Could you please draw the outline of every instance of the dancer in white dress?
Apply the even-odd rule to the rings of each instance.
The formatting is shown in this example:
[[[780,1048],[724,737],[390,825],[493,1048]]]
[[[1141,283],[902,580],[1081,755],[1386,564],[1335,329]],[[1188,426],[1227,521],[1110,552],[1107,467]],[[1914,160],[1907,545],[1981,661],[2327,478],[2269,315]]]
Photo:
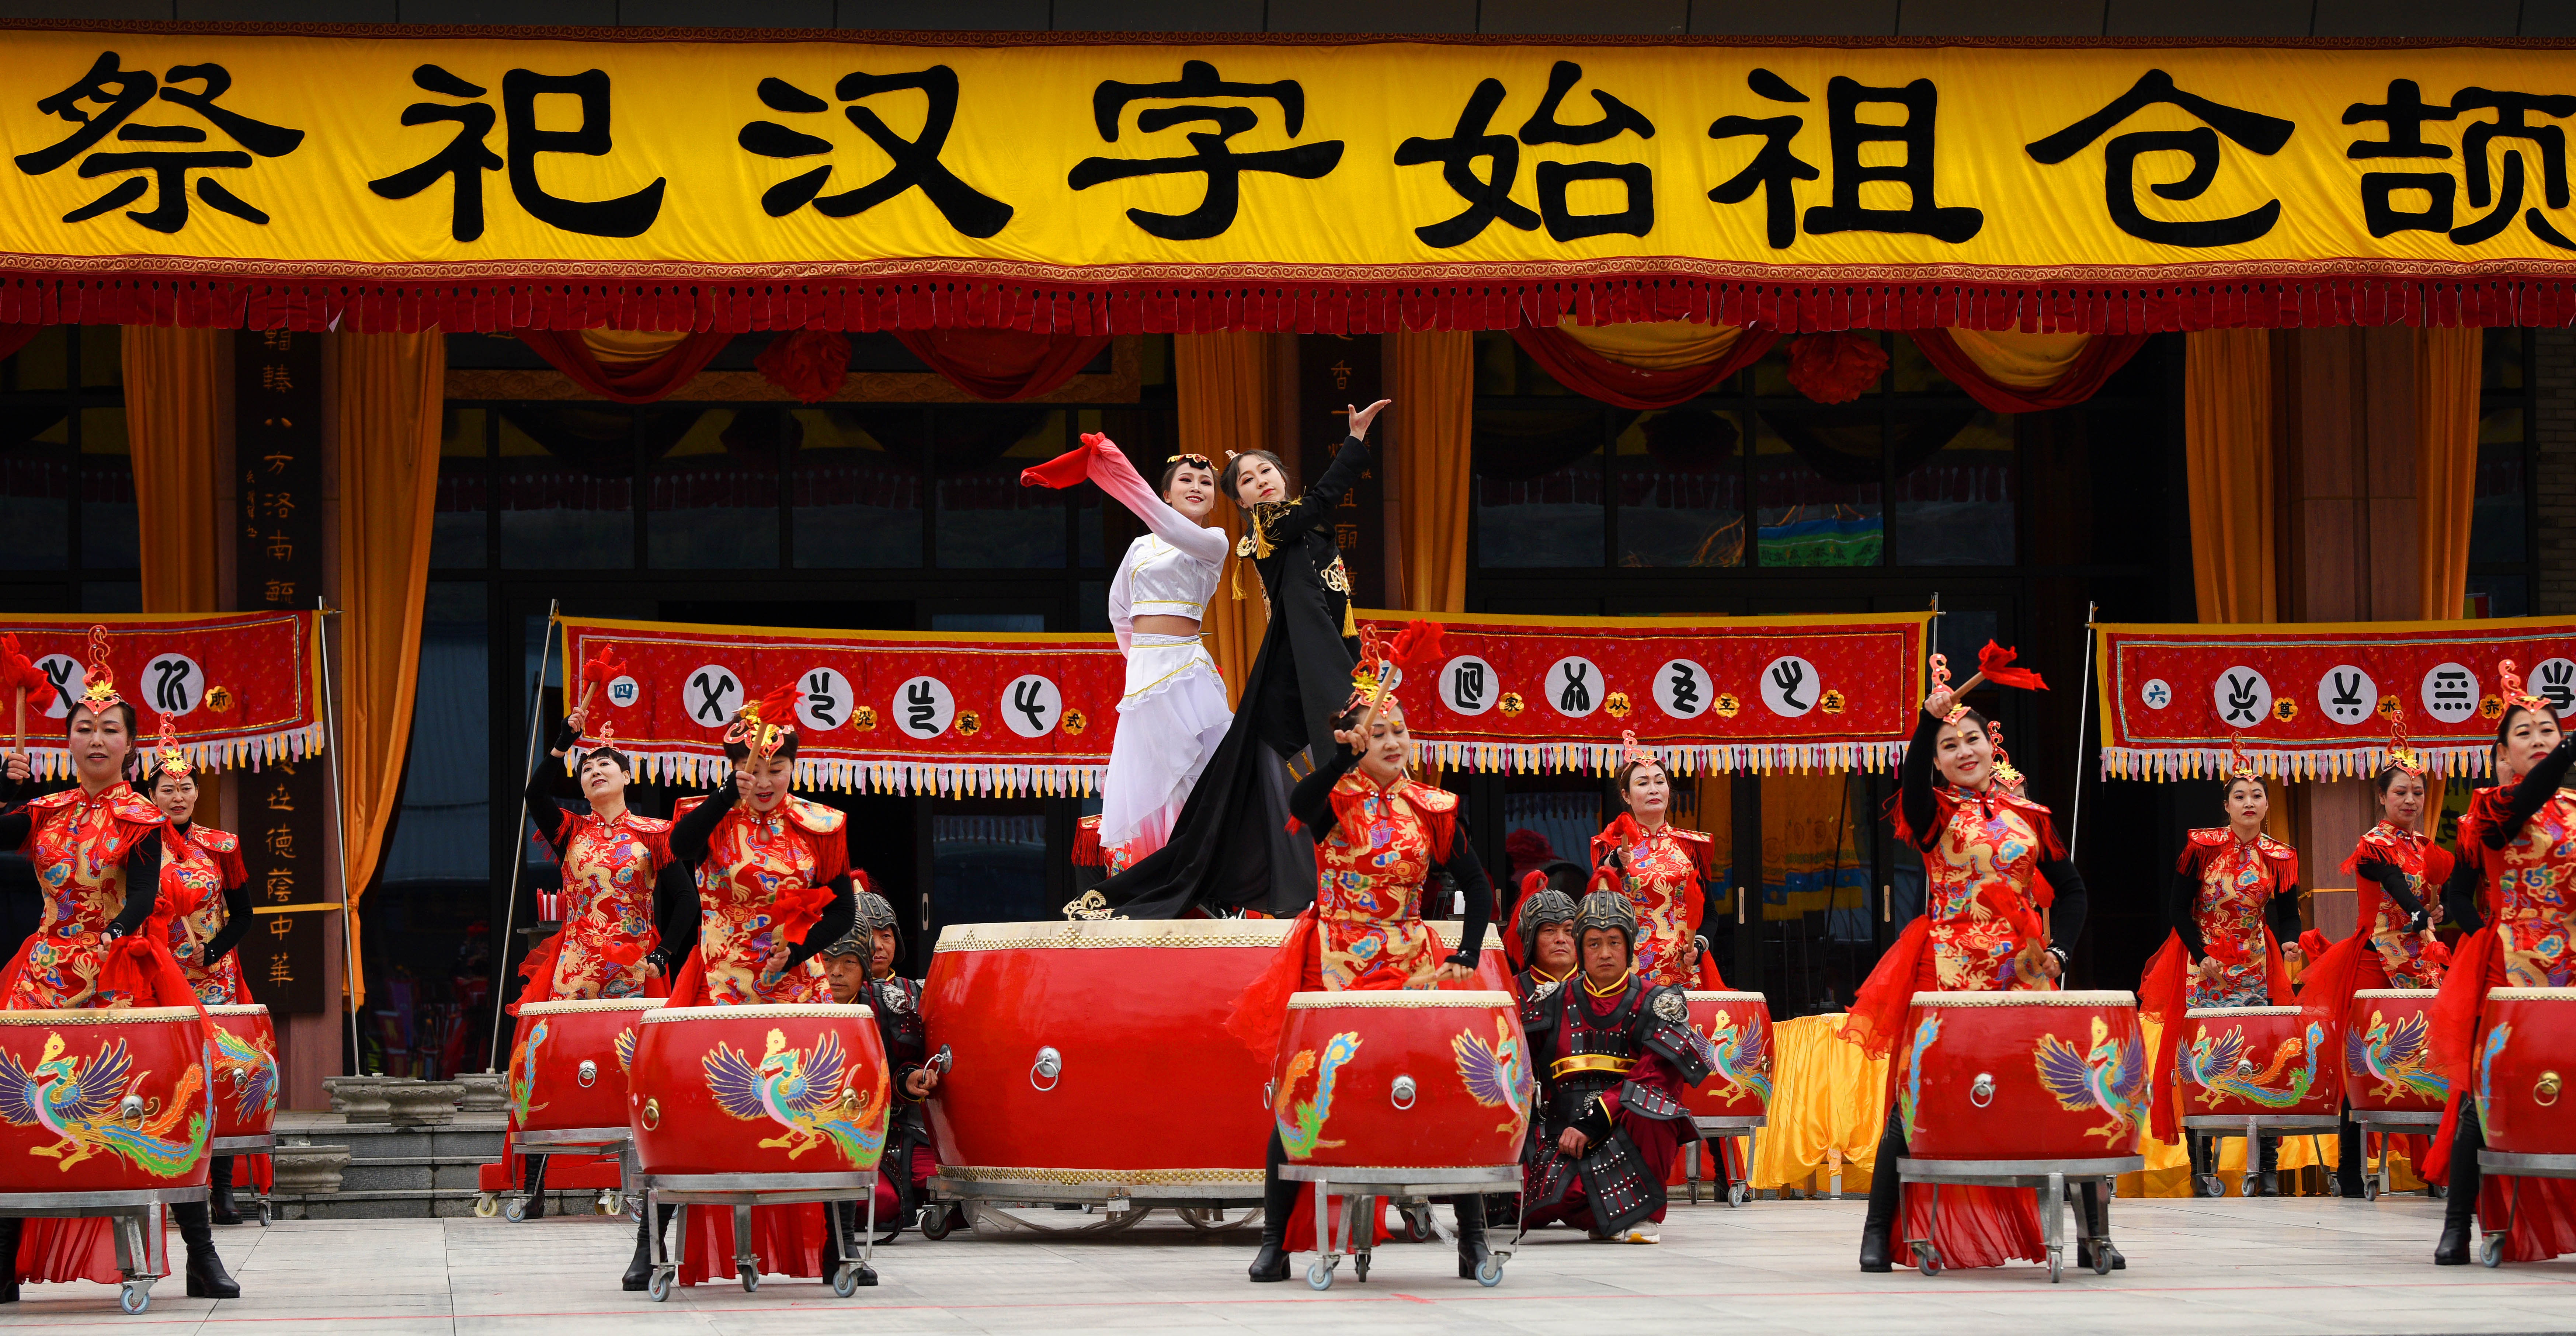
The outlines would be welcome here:
[[[1223,529],[1202,525],[1216,501],[1216,468],[1201,455],[1177,455],[1166,464],[1159,493],[1148,486],[1117,445],[1100,434],[1084,434],[1084,448],[1023,474],[1023,481],[1061,487],[1085,477],[1133,513],[1150,531],[1130,544],[1108,588],[1108,618],[1126,658],[1125,684],[1104,789],[1098,836],[1111,871],[1121,869],[1166,843],[1176,818],[1232,718],[1223,682],[1199,635],[1206,603],[1216,590],[1229,544]]]

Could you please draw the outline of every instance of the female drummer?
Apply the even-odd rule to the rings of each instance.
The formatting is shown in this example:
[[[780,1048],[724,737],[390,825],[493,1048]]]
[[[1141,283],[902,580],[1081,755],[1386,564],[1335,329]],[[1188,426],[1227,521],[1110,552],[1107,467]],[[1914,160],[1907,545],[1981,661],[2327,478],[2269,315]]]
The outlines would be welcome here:
[[[167,841],[167,817],[125,782],[134,756],[135,710],[118,695],[101,632],[94,631],[83,693],[67,702],[66,739],[77,785],[16,806],[0,817],[0,846],[15,848],[28,859],[46,896],[41,924],[0,976],[0,1010],[116,1008],[194,1000],[151,919],[157,914],[176,917],[161,877],[165,856],[178,856]],[[37,1274],[0,1262],[0,1302],[16,1302],[20,1280],[115,1279],[112,1262],[102,1269],[57,1221],[40,1221],[39,1231],[52,1231],[61,1245],[21,1249],[21,1221],[0,1218],[0,1260],[42,1254]],[[208,1206],[203,1202],[172,1203],[170,1213],[187,1244],[186,1285],[190,1297],[235,1298],[241,1292],[215,1250]],[[8,752],[5,769],[10,797],[32,776],[26,752]],[[113,982],[139,967],[147,972],[147,993]]]
[[[2474,1084],[2473,1046],[2486,1038],[2481,1016],[2489,987],[2576,987],[2576,954],[2569,945],[2576,928],[2576,796],[2560,788],[2576,755],[2576,738],[2565,737],[2547,700],[2527,693],[2510,660],[2498,665],[2503,711],[2498,735],[2499,785],[2476,792],[2460,823],[2454,871],[2445,888],[2446,912],[2471,935],[2461,938],[2433,1009],[2432,1044],[2435,1063],[2450,1083],[2451,1099],[2430,1157],[2439,1165],[2447,1150],[2449,1194],[2435,1260],[2438,1265],[2464,1265],[2471,1259],[2471,1217],[2505,1235],[2505,1257],[2533,1262],[2576,1251],[2576,1189],[2564,1180],[2524,1177],[2507,1186],[2482,1183],[2478,1155],[2485,1143],[2476,1103],[2461,1098]]]
[[[1668,822],[1672,785],[1663,763],[1638,747],[1634,732],[1626,732],[1614,786],[1624,810],[1591,843],[1596,872],[1592,889],[1622,891],[1636,908],[1640,932],[1634,969],[1649,986],[1722,988],[1722,980],[1701,981],[1705,943],[1698,930],[1712,915],[1714,841],[1707,834],[1675,827]]]
[[[1206,524],[1217,497],[1217,469],[1204,455],[1175,455],[1166,462],[1159,489],[1149,489],[1121,449],[1103,434],[1084,434],[1083,448],[1023,474],[1023,482],[1065,486],[1086,477],[1127,508],[1150,532],[1132,541],[1109,585],[1107,615],[1126,660],[1125,686],[1104,785],[1098,835],[1113,873],[1165,844],[1192,788],[1233,719],[1222,680],[1199,635],[1206,605],[1214,593],[1227,551],[1226,533]]]
[[[1298,919],[1267,972],[1239,997],[1228,1029],[1263,1054],[1274,1050],[1290,992],[1422,988],[1472,977],[1491,912],[1493,891],[1462,825],[1456,796],[1408,777],[1413,751],[1400,703],[1390,694],[1377,696],[1375,664],[1363,667],[1365,682],[1333,720],[1337,750],[1291,794],[1291,810],[1315,843],[1316,900]],[[1275,1129],[1267,1145],[1262,1243],[1248,1273],[1254,1282],[1284,1281],[1289,1275],[1287,1232],[1297,1201],[1297,1186],[1281,1178],[1285,1147]],[[1433,869],[1447,871],[1465,894],[1460,948],[1443,956],[1436,933],[1420,914]],[[1458,1219],[1460,1276],[1470,1279],[1487,1258],[1482,1197],[1461,1194],[1451,1200]],[[1399,662],[1416,657],[1399,648]]]
[[[1875,1058],[1890,1053],[1915,991],[2049,991],[2057,988],[2067,954],[2059,945],[2079,938],[2086,912],[2085,883],[2057,840],[2049,810],[1995,783],[1992,746],[1983,716],[1956,701],[1945,680],[1937,677],[1906,753],[1896,805],[1896,833],[1922,850],[1928,878],[1925,913],[1908,926],[1862,987],[1841,1033]],[[2028,1193],[1953,1189],[1942,1203],[1939,1247],[1944,1267],[1993,1266],[2011,1254],[2042,1261],[2035,1203]],[[1891,1098],[1861,1243],[1860,1266],[1866,1273],[1891,1271],[1890,1244],[1899,1204],[1897,1161],[1907,1150]],[[2091,1184],[2085,1190],[2088,1236],[2098,1235],[2099,1203]],[[1982,1217],[1954,1236],[1962,1210]],[[1990,1242],[1974,1247],[1963,1237],[1972,1231]],[[2088,1243],[2078,1261],[2092,1263]],[[2114,1249],[2112,1266],[2125,1266]]]
[[[1324,474],[1292,501],[1280,458],[1264,449],[1232,454],[1219,475],[1218,489],[1244,512],[1247,532],[1236,545],[1236,557],[1253,562],[1270,608],[1268,626],[1243,686],[1238,709],[1175,820],[1167,844],[1097,888],[1109,905],[1130,918],[1174,918],[1196,905],[1218,910],[1261,909],[1302,899],[1310,873],[1304,853],[1287,840],[1251,837],[1281,829],[1284,773],[1277,760],[1305,752],[1319,765],[1336,750],[1335,724],[1358,649],[1349,578],[1327,518],[1368,467],[1367,431],[1387,400],[1350,410],[1349,433]]]
[[[2261,831],[2268,814],[2267,784],[2243,758],[2241,737],[2233,743],[2224,806],[2228,826],[2189,831],[2164,907],[2169,937],[2145,970],[2139,989],[2141,1016],[2163,1027],[2157,1072],[2171,1083],[2184,1015],[2188,1009],[2288,1005],[2293,999],[2286,963],[2303,963],[2298,938],[2297,852]],[[2184,1132],[2172,1110],[2176,1099],[2156,1100],[2155,1126],[2158,1137],[2187,1141],[2195,1196],[2218,1196],[2214,1140]],[[2278,1138],[2258,1137],[2259,1196],[2277,1196]]]
[[[200,1002],[208,1006],[250,1003],[234,949],[252,923],[251,898],[237,836],[192,821],[200,794],[191,759],[179,746],[169,717],[164,716],[144,791],[165,818],[172,838],[166,843],[163,882],[175,911],[168,924],[168,944],[182,975]],[[213,1224],[234,1225],[243,1223],[232,1195],[234,1156],[211,1157],[208,1207]]]

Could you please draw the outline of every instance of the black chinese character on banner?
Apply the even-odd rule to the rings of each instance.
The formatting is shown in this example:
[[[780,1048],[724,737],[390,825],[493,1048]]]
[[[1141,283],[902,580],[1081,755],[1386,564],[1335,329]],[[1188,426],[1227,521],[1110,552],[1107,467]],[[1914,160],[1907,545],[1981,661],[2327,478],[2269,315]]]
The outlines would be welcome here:
[[[1794,241],[1796,233],[1794,181],[1820,179],[1818,168],[1796,157],[1789,144],[1804,125],[1804,117],[1789,114],[1762,119],[1730,114],[1711,123],[1708,134],[1713,140],[1755,135],[1764,136],[1764,144],[1741,172],[1707,193],[1712,202],[1731,204],[1745,202],[1757,188],[1765,192],[1766,239],[1772,249],[1787,249]],[[1759,96],[1775,102],[1807,103],[1812,100],[1768,69],[1756,68],[1747,75],[1748,87]]]
[[[784,217],[809,203],[825,217],[848,218],[917,187],[956,231],[979,240],[997,235],[1013,216],[1013,208],[970,187],[939,160],[954,121],[959,97],[958,79],[950,66],[936,65],[913,73],[886,75],[855,73],[843,76],[833,89],[848,120],[893,160],[887,172],[863,186],[831,195],[819,194],[833,171],[828,163],[774,185],[762,195],[762,207],[772,217]],[[807,157],[833,152],[832,142],[765,119],[746,123],[737,139],[743,149],[773,159]],[[900,90],[918,90],[928,97],[928,110],[919,137],[906,141],[861,101],[877,94]],[[778,78],[763,78],[757,96],[772,110],[793,115],[827,112],[830,104]]]
[[[2136,160],[2149,152],[2181,151],[2191,158],[2192,168],[2181,180],[2151,184],[2151,192],[2167,200],[2191,200],[2204,194],[2215,180],[2220,160],[2219,135],[2257,154],[2270,157],[2284,147],[2296,127],[2289,121],[2220,104],[2178,89],[2167,72],[2150,69],[2131,89],[2098,111],[2053,134],[2026,145],[2026,151],[2044,166],[2061,163],[2137,112],[2157,104],[2172,105],[2206,122],[2192,130],[2134,131],[2113,137],[2105,146],[2105,204],[2115,225],[2128,235],[2159,244],[2196,248],[2243,244],[2266,235],[2280,219],[2281,203],[2276,199],[2246,213],[2223,219],[2175,222],[2147,217],[2136,200]]]
[[[1938,92],[1930,79],[1916,79],[1901,87],[1870,87],[1838,75],[1827,82],[1826,104],[1832,171],[1831,205],[1808,208],[1803,227],[1811,236],[1856,231],[1926,235],[1954,245],[1973,238],[1983,228],[1980,208],[1936,205],[1933,185]],[[1861,204],[1861,187],[1874,182],[1895,184],[1906,190],[1907,207],[1899,209],[1868,208]],[[1892,124],[1859,120],[1859,109],[1875,104],[1902,107],[1905,119]],[[1874,144],[1893,144],[1902,151],[1894,164],[1863,165],[1862,148]]]
[[[2565,209],[2570,201],[2564,128],[2529,124],[2529,114],[2562,119],[2576,114],[2576,96],[2503,92],[2477,87],[2459,89],[2446,108],[2424,104],[2414,80],[2391,80],[2386,104],[2352,104],[2343,115],[2345,125],[2380,121],[2388,126],[2388,138],[2350,144],[2346,156],[2356,159],[2399,158],[2443,160],[2453,156],[2450,147],[2423,142],[2422,125],[2431,120],[2453,121],[2468,112],[2491,111],[2493,120],[2469,120],[2460,136],[2470,208],[2487,210],[2485,216],[2454,226],[2459,182],[2447,172],[2366,172],[2361,181],[2365,221],[2375,238],[2403,231],[2440,232],[2457,245],[2474,245],[2496,237],[2518,218],[2543,242],[2566,251],[2576,246],[2537,206],[2525,208],[2526,149],[2539,157],[2540,197],[2549,209]],[[2400,191],[2424,191],[2426,203],[2421,210],[2401,210],[2393,197]],[[2500,182],[2491,161],[2490,147],[2504,143]]]
[[[1552,66],[1545,95],[1514,138],[1488,128],[1507,91],[1500,79],[1485,78],[1472,92],[1450,136],[1438,139],[1413,137],[1400,144],[1393,160],[1399,166],[1442,164],[1442,180],[1469,205],[1455,217],[1414,229],[1426,244],[1447,249],[1473,239],[1496,219],[1525,232],[1544,225],[1551,239],[1561,242],[1614,233],[1644,236],[1654,227],[1654,208],[1651,169],[1644,163],[1539,161],[1533,171],[1539,207],[1535,212],[1509,198],[1517,176],[1520,146],[1555,144],[1583,147],[1603,143],[1627,132],[1651,139],[1656,129],[1648,118],[1609,93],[1596,89],[1591,94],[1603,114],[1592,122],[1568,124],[1557,119],[1565,97],[1583,78],[1580,64],[1560,60]],[[1577,214],[1571,206],[1568,188],[1578,181],[1614,181],[1624,188],[1625,206],[1608,214]],[[1473,169],[1478,158],[1491,162],[1490,175],[1480,178]]]
[[[1205,124],[1213,129],[1188,132],[1192,155],[1138,159],[1085,158],[1070,171],[1067,184],[1074,190],[1136,177],[1191,173],[1206,174],[1207,190],[1199,207],[1177,216],[1131,207],[1126,214],[1141,229],[1164,240],[1203,240],[1222,235],[1232,224],[1239,208],[1241,176],[1246,172],[1268,172],[1305,180],[1319,179],[1334,169],[1343,154],[1344,142],[1336,140],[1247,153],[1234,153],[1228,141],[1258,125],[1259,112],[1244,106],[1187,105],[1144,109],[1136,117],[1137,130],[1150,134],[1180,125]],[[1205,98],[1272,101],[1279,107],[1288,136],[1301,133],[1305,107],[1302,86],[1292,79],[1263,84],[1223,82],[1213,64],[1192,59],[1184,63],[1180,80],[1150,85],[1105,80],[1094,92],[1095,123],[1104,142],[1118,142],[1124,108],[1138,100]]]
[[[569,200],[547,193],[537,179],[537,158],[554,152],[601,157],[612,151],[609,75],[597,68],[574,75],[543,75],[515,68],[503,74],[500,118],[505,123],[507,159],[494,155],[484,143],[496,120],[491,106],[477,101],[463,104],[414,103],[406,108],[401,119],[405,126],[455,122],[460,129],[443,150],[415,166],[369,183],[370,189],[385,199],[409,199],[444,177],[454,178],[450,234],[459,242],[476,241],[484,232],[483,173],[505,167],[513,197],[527,214],[564,231],[616,238],[639,236],[655,223],[667,182],[663,177],[628,195],[601,201]],[[431,63],[414,70],[413,83],[426,91],[460,99],[483,99],[488,90]],[[545,95],[573,96],[580,102],[580,123],[574,130],[541,130],[536,127],[536,99]]]
[[[211,63],[172,66],[158,80],[147,70],[123,70],[119,53],[103,51],[86,74],[67,88],[37,101],[38,110],[78,127],[67,138],[49,147],[18,155],[14,161],[25,175],[45,175],[93,148],[113,131],[119,143],[206,145],[208,131],[194,125],[135,124],[132,119],[155,99],[190,109],[241,149],[159,149],[89,153],[76,172],[83,179],[133,172],[151,175],[130,177],[62,218],[67,223],[83,222],[154,193],[153,208],[125,213],[135,223],[164,234],[178,232],[189,222],[189,174],[252,167],[253,157],[276,158],[296,150],[305,132],[259,121],[216,104],[233,84],[225,67]],[[270,215],[241,198],[210,174],[195,178],[195,196],[211,208],[255,224],[268,224]],[[187,83],[202,83],[202,92],[181,87]],[[82,103],[98,106],[95,116]]]
[[[2366,226],[2375,239],[2410,230],[2448,233],[2453,226],[2458,181],[2447,172],[2365,172],[2360,180]],[[2349,125],[2377,122],[2386,126],[2386,139],[2356,141],[2347,146],[2346,157],[2355,160],[2410,159],[2445,160],[2454,156],[2450,146],[2424,142],[2423,127],[2427,122],[2456,120],[2458,110],[2422,102],[2419,83],[2410,79],[2391,79],[2384,104],[2355,103],[2346,108],[2340,122]],[[2423,190],[2427,206],[2420,210],[2400,210],[2394,197],[2401,191]]]

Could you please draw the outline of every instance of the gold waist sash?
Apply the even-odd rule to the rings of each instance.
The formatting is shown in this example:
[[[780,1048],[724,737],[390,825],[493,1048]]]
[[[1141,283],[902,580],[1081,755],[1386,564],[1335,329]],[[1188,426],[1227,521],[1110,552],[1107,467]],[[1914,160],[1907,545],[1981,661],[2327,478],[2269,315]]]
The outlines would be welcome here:
[[[1610,1072],[1623,1075],[1631,1071],[1636,1064],[1636,1059],[1598,1054],[1581,1054],[1553,1060],[1550,1071],[1552,1077],[1561,1078],[1573,1073],[1588,1071]]]

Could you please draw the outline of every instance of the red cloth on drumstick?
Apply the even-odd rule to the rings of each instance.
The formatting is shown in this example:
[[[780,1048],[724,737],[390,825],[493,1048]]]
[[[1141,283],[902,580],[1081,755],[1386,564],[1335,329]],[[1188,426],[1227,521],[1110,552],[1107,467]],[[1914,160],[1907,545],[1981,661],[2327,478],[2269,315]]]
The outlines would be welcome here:
[[[2448,1081],[2453,1092],[2467,1088],[2474,1076],[2474,1054],[2487,988],[2504,983],[2500,940],[2493,926],[2487,926],[2462,938],[2454,949],[2454,959],[2432,1006],[2428,1038],[2432,1068]]]
[[[2166,941],[2145,967],[2137,991],[2140,1018],[2161,1026],[2150,1070],[2151,1131],[2158,1140],[2177,1143],[2180,1139],[2177,1106],[2180,1097],[2173,1080],[2186,1007],[2189,953],[2176,932],[2169,931]]]
[[[678,973],[671,982],[665,1005],[671,1007],[686,1007],[706,1005],[703,959],[699,947],[692,946]]]

